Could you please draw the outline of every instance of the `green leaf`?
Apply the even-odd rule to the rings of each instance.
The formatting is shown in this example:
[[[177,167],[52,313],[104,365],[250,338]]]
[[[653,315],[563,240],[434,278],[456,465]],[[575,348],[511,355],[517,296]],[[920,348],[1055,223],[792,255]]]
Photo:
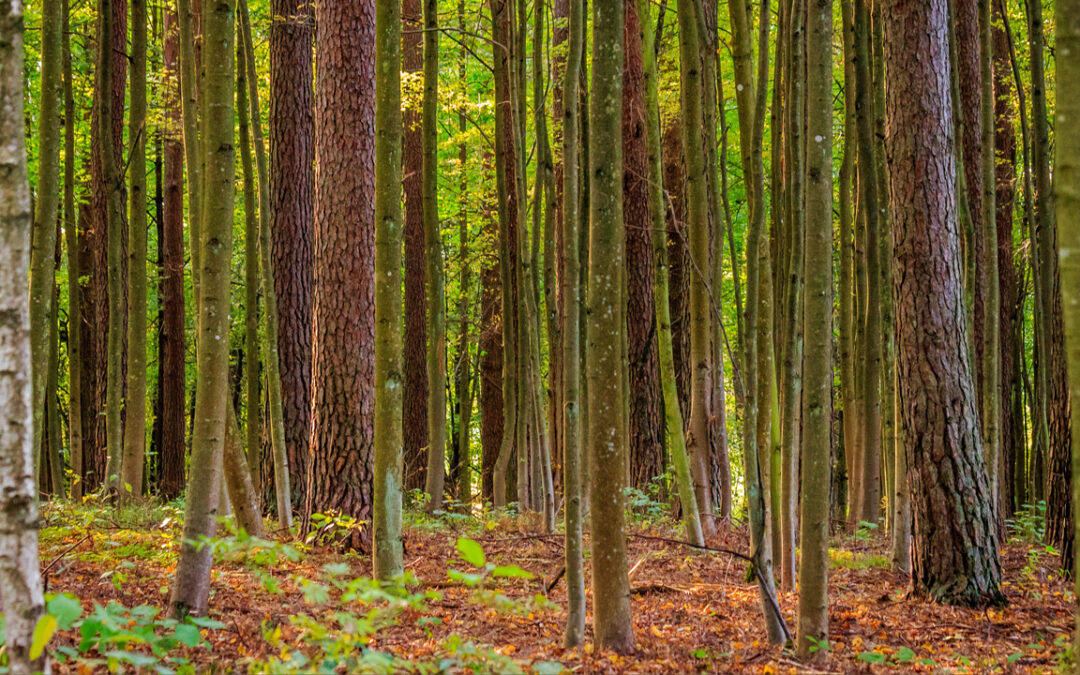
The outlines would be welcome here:
[[[692,658],[699,659],[705,659],[708,655],[708,651],[704,649],[698,649],[690,653]]]
[[[157,664],[158,659],[154,657],[142,654],[126,651],[110,651],[105,654],[108,658],[127,662],[139,668],[146,666]]]
[[[191,624],[181,624],[176,627],[174,635],[175,639],[180,643],[190,647],[194,647],[200,644],[202,640],[198,627]]]
[[[1011,664],[1015,663],[1019,660],[1024,657],[1024,653],[1019,652],[1011,654],[1007,657],[1007,663]]]
[[[532,667],[534,672],[538,675],[558,675],[567,671],[566,667],[561,663],[556,661],[542,661],[533,664]]]
[[[477,567],[483,567],[486,563],[486,558],[482,548],[477,542],[465,537],[459,537],[457,541],[457,547],[460,557],[465,561]]]
[[[225,628],[225,624],[219,621],[206,617],[199,617],[194,616],[188,617],[188,621],[193,624],[200,627],[215,630],[220,630]]]
[[[498,566],[494,567],[491,573],[493,577],[505,577],[516,578],[533,579],[534,575],[530,572],[523,569],[516,565],[507,565],[503,566]]]
[[[44,614],[38,620],[33,631],[31,647],[29,653],[29,658],[32,662],[40,657],[49,641],[55,633],[58,627],[58,620],[53,614]]]
[[[861,652],[857,658],[868,663],[884,663],[886,660],[886,655],[876,652]]]
[[[893,657],[896,662],[901,663],[907,663],[913,661],[916,653],[907,647],[902,647],[896,651]]]
[[[323,566],[323,570],[328,576],[335,577],[347,574],[350,571],[349,564],[342,562],[330,563]]]
[[[83,609],[81,605],[77,600],[65,595],[59,595],[50,599],[47,605],[48,612],[56,617],[58,624],[60,630],[67,630],[82,615]]]

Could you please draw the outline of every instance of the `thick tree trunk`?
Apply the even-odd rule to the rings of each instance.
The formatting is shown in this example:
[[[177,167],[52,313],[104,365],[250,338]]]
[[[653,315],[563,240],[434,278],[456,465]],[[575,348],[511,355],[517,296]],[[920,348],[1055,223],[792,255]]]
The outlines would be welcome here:
[[[297,503],[303,503],[310,456],[308,445],[310,438],[313,282],[314,180],[314,123],[311,3],[301,0],[271,0],[271,11],[274,18],[270,31],[270,106],[269,114],[270,224],[274,286],[277,300],[283,419],[290,480]]]
[[[1003,601],[997,530],[983,458],[977,418],[977,400],[971,374],[961,276],[960,236],[955,215],[955,160],[951,149],[952,111],[947,72],[937,66],[948,61],[946,1],[932,0],[929,5],[903,0],[890,0],[884,13],[893,18],[886,30],[885,51],[889,66],[886,146],[889,158],[894,250],[897,268],[893,285],[898,331],[898,375],[913,509],[913,581],[916,589],[942,601],[972,605]]]
[[[315,291],[313,325],[313,359],[311,459],[305,505],[305,531],[312,513],[333,510],[369,523],[372,515],[373,407],[375,274],[374,267],[375,228],[373,204],[375,181],[375,143],[374,0],[329,0],[316,5],[318,65],[316,87]],[[354,532],[349,544],[369,549],[371,531],[365,528],[362,536]],[[353,139],[349,144],[340,143],[341,138]]]
[[[427,412],[428,378],[426,366],[427,328],[425,318],[425,289],[427,272],[425,264],[425,228],[423,206],[423,174],[424,144],[419,78],[424,67],[422,0],[402,0],[402,68],[410,76],[406,107],[402,114],[404,127],[403,181],[405,218],[404,229],[404,380],[403,403],[404,461],[405,490],[423,489],[425,485],[429,436]]]

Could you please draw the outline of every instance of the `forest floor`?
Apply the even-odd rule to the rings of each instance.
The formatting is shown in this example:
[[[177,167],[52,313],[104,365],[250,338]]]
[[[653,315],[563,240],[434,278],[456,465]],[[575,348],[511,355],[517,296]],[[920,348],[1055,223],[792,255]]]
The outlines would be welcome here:
[[[142,507],[119,512],[104,506],[45,506],[40,553],[49,593],[69,593],[81,602],[85,620],[63,622],[50,648],[63,662],[54,663],[54,673],[129,672],[141,664],[145,672],[296,672],[353,671],[590,673],[725,672],[1021,673],[1057,671],[1071,631],[1075,605],[1069,584],[1059,576],[1059,558],[1040,544],[1013,540],[1002,551],[1007,607],[972,610],[939,605],[907,593],[908,578],[891,570],[885,544],[866,533],[836,539],[830,552],[829,599],[830,642],[824,658],[809,666],[798,663],[791,650],[767,644],[756,587],[747,581],[745,563],[729,555],[696,551],[663,538],[678,537],[669,521],[633,521],[629,549],[636,652],[628,657],[597,651],[589,641],[581,651],[562,648],[566,598],[561,537],[539,535],[539,523],[526,517],[475,519],[453,514],[436,520],[413,512],[406,515],[405,568],[416,585],[387,591],[362,578],[370,573],[370,556],[336,550],[335,523],[328,521],[312,543],[284,544],[233,536],[216,543],[209,619],[194,639],[146,639],[180,630],[153,615],[166,604],[176,566],[180,511],[174,507]],[[747,534],[737,529],[711,539],[710,546],[746,551]],[[797,595],[782,591],[779,603],[794,632]],[[458,539],[465,536],[481,546],[487,560],[478,560],[476,547]]]

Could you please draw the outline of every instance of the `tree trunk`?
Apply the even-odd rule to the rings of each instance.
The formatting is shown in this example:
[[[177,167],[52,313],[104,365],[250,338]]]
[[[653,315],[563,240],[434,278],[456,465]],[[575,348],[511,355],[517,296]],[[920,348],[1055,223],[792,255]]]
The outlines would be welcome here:
[[[375,240],[374,210],[356,206],[372,204],[375,194],[375,143],[374,0],[331,0],[316,5],[318,66],[316,85],[315,294],[314,302],[311,464],[305,496],[305,532],[312,513],[332,510],[370,523],[372,510],[373,410],[376,395],[371,385],[374,368],[374,329],[375,281],[373,259]],[[369,549],[370,531],[365,528],[363,536],[353,533],[350,546]],[[342,144],[341,138],[354,139],[354,143]]]
[[[400,75],[401,65],[401,10],[399,0],[376,0],[375,45],[375,119],[376,131],[375,154],[375,278],[387,280],[376,288],[375,317],[374,506],[373,510],[374,540],[374,578],[386,581],[401,573],[403,550],[401,535],[402,491],[402,363],[401,230],[402,226],[401,191],[401,159],[402,135]]]
[[[624,221],[627,269],[627,295],[626,326],[629,358],[630,486],[647,491],[651,481],[663,474],[664,429],[660,412],[660,392],[656,340],[656,322],[642,319],[654,316],[653,273],[649,184],[649,162],[646,121],[641,23],[633,3],[628,3],[625,12],[625,68],[623,76],[622,141],[624,161],[623,190],[625,209]]]
[[[180,105],[177,18],[176,11],[170,8],[165,13],[164,29],[165,105],[166,109],[164,174],[163,239],[159,244],[162,250],[163,266],[163,319],[158,357],[163,365],[159,385],[161,404],[160,493],[167,501],[177,498],[184,489],[186,433],[185,409],[186,377],[184,266],[184,156],[183,133]]]
[[[270,224],[274,287],[277,299],[283,422],[291,486],[297,503],[304,503],[310,454],[308,447],[310,438],[313,282],[314,180],[314,122],[312,44],[313,35],[312,4],[303,0],[271,0],[271,13],[274,18],[270,31],[270,100],[269,120]]]
[[[129,170],[131,176],[129,218],[129,238],[127,274],[127,376],[124,401],[126,423],[123,432],[123,456],[119,488],[122,496],[139,497],[142,493],[146,438],[147,384],[147,246],[146,177],[146,118],[147,78],[146,67],[147,45],[147,0],[131,0],[131,75],[129,141],[132,145]]]
[[[0,312],[6,319],[0,323],[0,408],[3,412],[3,443],[0,447],[0,596],[4,601],[6,665],[14,672],[36,672],[48,669],[45,653],[31,660],[30,654],[36,625],[44,607],[38,548],[38,515],[34,476],[34,434],[29,310],[28,305],[31,232],[31,201],[27,175],[23,79],[23,16],[21,3],[8,3],[0,13],[0,83],[0,147],[5,148],[0,163],[0,256]]]
[[[634,642],[624,530],[624,507],[622,494],[626,448],[620,444],[624,420],[621,362],[621,314],[616,305],[623,301],[620,269],[625,263],[621,230],[623,218],[621,117],[612,113],[622,107],[623,33],[623,6],[619,3],[596,3],[593,7],[594,40],[592,94],[590,113],[590,251],[603,252],[590,258],[589,271],[587,364],[589,421],[587,439],[592,468],[590,476],[594,626],[596,646],[623,654],[633,650]]]
[[[438,206],[438,79],[439,75],[438,12],[437,0],[425,0],[424,16],[423,177],[423,212],[428,290],[428,314],[427,381],[430,389],[427,400],[428,452],[425,491],[430,495],[429,511],[433,512],[442,508],[445,472],[446,422],[446,334],[444,264]]]
[[[70,42],[70,5],[68,0],[63,0],[62,56],[64,75],[64,123],[65,127],[64,172],[64,229],[68,260],[68,322],[67,341],[69,388],[69,458],[72,477],[70,497],[74,500],[80,500],[84,491],[84,455],[83,428],[84,412],[82,358],[82,284],[80,280],[78,217],[75,204],[75,128],[73,75]]]
[[[197,350],[197,381],[190,478],[186,498],[183,539],[170,606],[172,615],[179,619],[188,614],[204,614],[207,610],[213,547],[197,545],[201,538],[214,536],[221,481],[221,470],[229,405],[228,376],[229,360],[227,339],[221,339],[229,331],[230,281],[235,166],[233,124],[235,4],[230,0],[224,0],[205,13],[203,19],[205,43],[203,56],[202,125],[206,151],[201,220],[201,271]]]
[[[955,212],[955,160],[951,148],[951,107],[948,73],[937,65],[948,62],[946,1],[932,0],[930,4],[891,0],[884,10],[892,19],[886,32],[885,53],[889,67],[886,147],[889,159],[894,251],[897,268],[893,284],[898,331],[898,375],[913,512],[913,580],[916,590],[930,594],[936,600],[971,605],[1002,601],[997,526],[994,520],[977,419],[977,400],[971,374],[961,276],[960,237]]]
[[[422,0],[402,0],[402,67],[410,76],[403,114],[404,128],[403,182],[405,219],[404,230],[404,311],[405,315],[404,348],[403,428],[404,432],[404,486],[406,490],[419,490],[425,487],[429,438],[427,410],[428,386],[426,363],[427,328],[425,320],[425,290],[427,269],[425,263],[425,227],[423,205],[424,132],[421,105],[421,87],[417,83],[424,67],[423,40],[425,36],[422,11]]]
[[[800,658],[806,659],[816,652],[819,659],[825,656],[824,649],[811,650],[828,639],[827,589],[833,369],[832,346],[832,139],[833,117],[832,94],[832,0],[807,0],[804,17],[792,16],[794,21],[806,21],[806,129],[805,292],[804,325],[807,337],[802,395],[803,451],[801,466],[802,502],[800,518],[801,554],[799,573],[798,650]]]

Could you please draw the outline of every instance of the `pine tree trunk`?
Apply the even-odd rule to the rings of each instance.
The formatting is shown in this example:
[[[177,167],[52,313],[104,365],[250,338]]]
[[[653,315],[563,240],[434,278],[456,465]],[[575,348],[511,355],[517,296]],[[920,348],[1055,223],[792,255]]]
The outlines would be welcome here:
[[[304,504],[310,455],[308,445],[310,438],[313,282],[314,182],[314,119],[312,51],[313,35],[312,3],[302,0],[271,0],[271,11],[274,18],[270,31],[270,98],[269,123],[270,223],[272,246],[273,279],[278,309],[279,363],[282,394],[282,412],[290,480],[296,503]]]
[[[427,411],[428,383],[426,364],[427,334],[425,292],[427,270],[425,262],[425,229],[423,199],[424,132],[422,114],[420,80],[424,66],[423,40],[425,36],[421,0],[402,0],[402,68],[410,77],[403,111],[404,135],[403,176],[405,225],[404,234],[404,310],[405,316],[404,339],[404,389],[403,393],[404,471],[406,490],[419,490],[425,487],[427,464],[426,455],[429,448],[429,435]]]
[[[311,464],[305,496],[305,532],[312,513],[331,510],[370,523],[372,511],[371,483],[374,441],[371,423],[376,394],[371,385],[374,368],[375,282],[373,259],[375,240],[374,211],[356,207],[373,203],[375,183],[375,57],[374,52],[375,0],[330,0],[316,5],[318,67],[315,93],[316,121],[315,295],[314,299]],[[354,531],[349,543],[352,547],[370,549],[370,531],[365,528],[362,536]],[[352,138],[355,142],[342,144],[340,138]]]
[[[82,286],[80,279],[78,217],[75,204],[75,129],[73,76],[70,43],[70,5],[68,0],[62,0],[63,9],[62,54],[64,77],[64,121],[65,125],[64,174],[64,226],[68,263],[68,322],[67,341],[69,389],[69,459],[72,476],[70,495],[73,500],[81,499],[84,489],[84,459],[83,426],[84,413],[82,360]]]
[[[1002,601],[998,540],[977,419],[977,398],[971,376],[961,272],[960,236],[955,215],[955,159],[951,149],[951,107],[948,73],[937,65],[948,62],[946,1],[925,3],[891,0],[884,12],[893,19],[887,27],[884,49],[889,67],[886,147],[889,156],[891,210],[894,215],[893,238],[897,267],[893,290],[897,314],[899,387],[912,498],[914,587],[940,601],[971,605]],[[941,326],[940,331],[928,331],[925,326]]]
[[[161,404],[160,493],[167,501],[177,498],[184,489],[186,424],[185,415],[186,374],[184,267],[184,148],[179,75],[177,20],[176,11],[166,9],[164,25],[165,41],[163,50],[165,73],[166,119],[164,171],[163,238],[159,243],[163,260],[163,323],[160,334],[159,357],[162,367],[159,385]]]
[[[223,0],[204,13],[203,88],[201,94],[205,168],[202,196],[200,258],[202,266],[198,307],[197,378],[190,477],[186,497],[183,539],[170,606],[172,615],[179,619],[188,614],[204,614],[207,610],[213,549],[208,546],[196,546],[200,538],[214,536],[220,490],[222,460],[227,432],[226,424],[229,406],[228,378],[229,360],[227,335],[229,330],[230,284],[235,164],[233,130],[235,2]]]
[[[374,540],[374,578],[388,580],[401,573],[403,551],[401,535],[402,489],[402,346],[401,247],[402,237],[401,180],[402,138],[400,73],[401,67],[400,25],[401,21],[399,0],[376,0],[375,47],[375,215],[375,279],[387,280],[376,288],[375,320],[374,506],[373,510]]]
[[[7,666],[14,672],[35,672],[47,670],[47,656],[29,658],[36,624],[44,609],[38,550],[38,516],[34,468],[34,429],[29,308],[28,304],[32,223],[25,140],[23,65],[23,16],[21,3],[7,3],[0,12],[0,112],[0,146],[5,149],[0,161],[0,256],[0,311],[6,319],[0,323],[0,408],[3,412],[3,443],[0,447],[0,595],[3,599]]]

